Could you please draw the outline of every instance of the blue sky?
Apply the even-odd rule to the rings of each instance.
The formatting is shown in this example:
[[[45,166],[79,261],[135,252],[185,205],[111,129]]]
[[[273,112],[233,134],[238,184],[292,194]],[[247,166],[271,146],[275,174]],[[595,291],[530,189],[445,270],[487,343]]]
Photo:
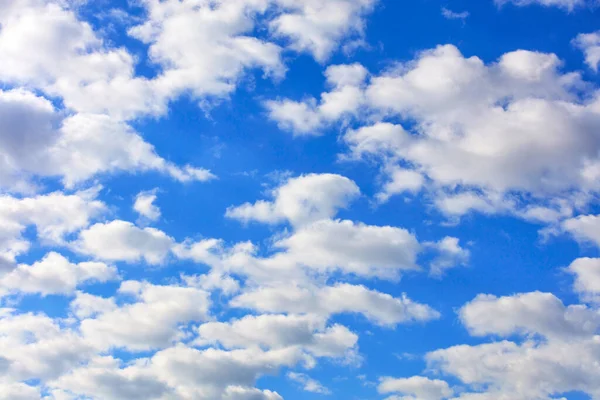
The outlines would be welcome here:
[[[497,400],[600,399],[600,208],[600,38],[598,4],[592,0],[458,0],[452,1],[324,0],[13,0],[0,5],[0,400],[148,399],[213,400],[347,399],[352,400]]]

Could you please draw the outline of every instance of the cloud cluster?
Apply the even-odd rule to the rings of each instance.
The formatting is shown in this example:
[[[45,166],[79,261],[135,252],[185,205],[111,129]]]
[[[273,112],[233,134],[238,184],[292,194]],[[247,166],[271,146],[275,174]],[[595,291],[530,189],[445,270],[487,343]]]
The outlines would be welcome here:
[[[339,0],[317,1],[273,0],[197,1],[191,2],[144,0],[139,4],[147,13],[143,21],[129,28],[127,35],[148,45],[148,58],[159,69],[155,77],[136,75],[136,59],[127,48],[114,46],[88,22],[79,17],[76,2],[44,0],[23,0],[3,6],[0,18],[0,57],[5,61],[0,71],[0,82],[12,89],[0,91],[0,153],[2,157],[0,184],[3,189],[18,190],[30,189],[36,176],[60,178],[68,188],[100,174],[122,171],[157,171],[181,181],[205,181],[215,177],[208,170],[191,166],[177,166],[157,155],[153,147],[136,132],[128,121],[143,116],[162,116],[167,112],[169,103],[187,93],[199,101],[213,96],[226,97],[233,91],[246,72],[258,68],[275,77],[281,77],[286,72],[281,54],[287,49],[309,53],[323,62],[347,38],[361,39],[363,33],[364,17],[374,6],[376,0]],[[259,27],[268,29],[267,37],[253,36]],[[329,18],[330,10],[336,10],[337,19]],[[51,99],[60,99],[61,109]]]
[[[377,76],[368,77],[365,70],[320,96],[321,101],[309,100],[299,102],[283,99],[266,103],[272,119],[297,133],[322,133],[324,128],[344,118],[339,113],[331,115],[325,112],[333,98],[349,107],[343,112],[364,125],[354,129],[347,129],[343,137],[348,149],[343,158],[350,160],[376,160],[386,178],[378,198],[383,202],[395,194],[409,192],[416,193],[425,188],[434,195],[434,205],[448,216],[459,216],[471,210],[486,212],[511,212],[519,215],[542,214],[541,210],[530,211],[531,206],[543,207],[545,220],[553,212],[561,218],[586,202],[585,197],[598,191],[597,171],[599,142],[595,133],[600,123],[600,112],[597,88],[584,82],[578,72],[563,72],[557,55],[520,50],[504,54],[494,63],[486,64],[476,56],[466,57],[453,45],[445,45],[419,53],[414,60],[400,64]],[[335,71],[359,71],[360,65],[330,66],[326,76]]]
[[[490,399],[532,399],[547,400],[571,392],[582,392],[596,399],[600,394],[600,372],[597,361],[600,354],[600,313],[597,306],[583,303],[566,305],[552,293],[530,292],[501,297],[481,294],[463,306],[458,312],[461,321],[470,334],[491,341],[473,345],[458,345],[429,352],[425,357],[428,364],[428,371],[436,373],[440,376],[458,380],[462,386],[453,387],[444,380],[416,376],[408,378],[382,378],[379,388],[380,393],[396,393],[400,396],[390,398],[439,400],[446,399],[475,400]],[[597,284],[598,259],[577,259],[567,270],[576,276],[574,288],[584,302],[598,298],[600,288]]]

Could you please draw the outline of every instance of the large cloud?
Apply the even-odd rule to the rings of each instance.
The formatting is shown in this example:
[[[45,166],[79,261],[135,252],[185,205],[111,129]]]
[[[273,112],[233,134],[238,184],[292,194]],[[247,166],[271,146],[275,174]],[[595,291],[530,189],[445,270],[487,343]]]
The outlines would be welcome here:
[[[380,387],[380,391],[393,392],[410,395],[416,398],[478,400],[490,399],[547,400],[566,393],[580,391],[596,399],[600,394],[600,370],[597,363],[600,358],[599,332],[600,316],[598,310],[582,304],[564,305],[560,299],[549,293],[534,292],[502,297],[480,295],[459,310],[460,319],[471,334],[493,340],[475,345],[458,345],[429,352],[425,357],[428,363],[428,371],[457,379],[465,386],[452,391],[444,381],[417,377],[396,379],[386,378]],[[575,272],[581,269],[577,266]]]
[[[273,201],[259,201],[253,204],[247,203],[240,206],[232,207],[227,210],[226,216],[243,221],[256,221],[266,223],[280,223],[287,220],[294,225],[302,225],[318,220],[335,216],[340,209],[344,208],[355,198],[360,194],[360,190],[353,181],[343,176],[332,174],[310,174],[290,179],[272,191]]]
[[[471,201],[458,207],[442,207],[445,213],[459,215],[473,209],[490,212],[511,211],[522,215],[528,212],[519,194],[538,200],[550,212],[572,209],[582,203],[581,197],[598,190],[598,151],[600,144],[596,132],[600,123],[600,109],[597,89],[592,85],[585,85],[577,72],[565,73],[561,71],[561,63],[556,55],[520,50],[502,55],[497,62],[486,64],[476,56],[466,58],[455,46],[447,45],[422,52],[414,59],[367,80],[366,72],[352,75],[357,78],[344,81],[354,90],[343,94],[338,87],[321,95],[321,102],[317,105],[315,100],[299,102],[280,100],[267,103],[272,119],[298,133],[321,130],[343,117],[339,114],[327,118],[323,111],[333,97],[352,106],[343,113],[366,123],[363,127],[347,130],[343,138],[349,149],[345,159],[374,159],[379,161],[383,173],[388,177],[378,199],[385,200],[395,193],[418,191],[424,186],[435,193],[437,199],[471,196]],[[353,65],[329,67],[328,75],[334,68],[357,72],[361,67]],[[284,110],[305,109],[302,113]],[[580,89],[586,92],[580,97]]]

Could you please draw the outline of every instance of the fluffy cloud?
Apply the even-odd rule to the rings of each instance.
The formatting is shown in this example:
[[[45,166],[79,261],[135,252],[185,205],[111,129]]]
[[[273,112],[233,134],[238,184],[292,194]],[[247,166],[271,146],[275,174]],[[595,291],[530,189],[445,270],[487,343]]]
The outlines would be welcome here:
[[[90,342],[101,348],[125,348],[135,352],[168,347],[173,341],[181,337],[180,325],[195,321],[201,321],[208,317],[210,303],[209,298],[209,293],[197,288],[173,285],[164,286],[134,281],[124,281],[119,288],[119,295],[133,297],[134,302],[127,302],[118,307],[107,306],[105,302],[92,299],[87,299],[93,305],[78,314],[87,317],[80,322],[81,334]],[[74,309],[82,310],[81,298],[78,298]]]
[[[574,44],[583,51],[587,65],[593,70],[597,72],[600,64],[600,31],[587,34],[581,34],[574,40]]]
[[[574,289],[582,298],[582,300],[587,301],[600,302],[600,259],[596,258],[578,258],[571,263],[567,269],[567,271],[575,276]]]
[[[439,197],[459,195],[469,195],[480,199],[479,209],[502,210],[502,204],[514,212],[524,205],[516,201],[511,204],[511,193],[524,193],[555,210],[565,199],[575,206],[577,196],[597,191],[598,150],[600,143],[594,133],[600,124],[600,117],[598,96],[593,85],[584,86],[578,72],[565,73],[560,70],[561,63],[556,55],[520,50],[503,54],[496,63],[486,64],[477,57],[464,57],[455,46],[448,45],[422,52],[412,61],[402,64],[366,81],[366,72],[352,83],[360,94],[361,102],[348,100],[345,104],[355,107],[344,112],[371,122],[361,128],[349,130],[343,137],[350,150],[345,158],[379,160],[383,173],[389,177],[380,197],[384,200],[394,193],[419,190],[424,184]],[[272,117],[282,124],[299,132],[313,130],[318,125],[287,121],[284,114],[273,114],[273,103],[268,103]],[[314,105],[314,100],[297,103],[294,108],[304,106],[315,111],[326,104],[327,95],[335,95],[337,88],[322,95],[320,105]],[[277,104],[287,105],[290,100],[279,100]],[[585,88],[585,97],[578,94],[581,88]],[[461,212],[475,208],[462,206]],[[401,169],[414,171],[410,176]],[[389,118],[401,123],[385,122]],[[403,126],[402,121],[415,122]]]
[[[213,270],[210,277],[203,278],[199,284],[205,285],[212,284],[229,284],[223,280],[224,274],[233,273],[246,276],[258,284],[270,284],[295,282],[304,284],[312,282],[316,275],[327,276],[335,272],[368,278],[377,277],[382,279],[397,280],[402,273],[421,270],[415,261],[422,248],[414,235],[401,228],[386,226],[375,226],[344,220],[334,220],[324,219],[302,227],[287,235],[276,235],[273,239],[272,254],[262,257],[257,256],[258,248],[250,243],[240,243],[230,248],[224,248],[222,241],[211,239],[195,242],[187,242],[174,246],[173,251],[178,258],[191,259],[211,266]],[[458,263],[462,262],[463,250],[456,254],[444,253],[444,260],[450,262],[449,256]]]
[[[459,239],[454,237],[445,237],[438,242],[430,244],[438,253],[436,257],[431,261],[430,268],[430,274],[434,276],[441,276],[448,269],[458,266],[467,264],[470,258],[470,251],[461,247],[459,243]]]
[[[311,378],[307,375],[302,373],[292,372],[287,373],[287,378],[297,383],[302,387],[304,391],[308,392],[328,395],[331,394],[331,391],[325,387],[319,382],[316,380]]]
[[[215,177],[209,171],[189,166],[178,167],[157,155],[152,145],[144,141],[126,121],[145,115],[164,115],[170,102],[185,93],[200,99],[212,96],[223,97],[232,92],[246,71],[258,68],[273,76],[282,76],[285,70],[281,57],[283,47],[273,40],[284,39],[290,49],[309,52],[322,61],[347,37],[361,38],[364,16],[372,7],[376,0],[329,0],[325,1],[267,0],[250,0],[183,3],[176,1],[145,0],[140,3],[147,11],[146,20],[129,29],[128,34],[149,45],[149,59],[160,68],[154,78],[136,76],[136,58],[124,47],[114,47],[89,23],[80,19],[75,5],[69,2],[44,0],[24,0],[4,7],[0,21],[0,58],[6,60],[0,73],[0,82],[13,86],[39,89],[46,97],[61,99],[65,109],[59,111],[44,97],[19,89],[0,92],[0,118],[5,122],[0,129],[0,153],[2,157],[0,185],[16,190],[31,189],[30,176],[59,176],[68,187],[100,174],[121,171],[159,171],[180,181],[207,180]],[[266,28],[270,33],[265,39],[253,36],[255,29]],[[329,17],[334,9],[336,18]]]
[[[227,349],[260,347],[267,350],[291,347],[304,349],[307,353],[316,357],[332,357],[337,358],[352,357],[359,337],[345,327],[337,324],[327,327],[324,318],[313,314],[300,315],[284,315],[264,314],[266,315],[253,316],[249,315],[237,320],[227,323],[219,322],[209,322],[199,326],[196,343],[202,345],[219,343]]]
[[[37,379],[53,379],[70,370],[93,355],[96,350],[82,339],[75,331],[63,326],[56,321],[42,314],[27,313],[19,314],[10,309],[0,309],[0,351],[2,355],[0,359],[0,368],[2,372],[1,382],[14,382]]]
[[[490,295],[481,295],[461,308],[459,314],[463,323],[469,330],[471,334],[477,336],[496,335],[507,337],[515,333],[522,334],[539,334],[552,339],[573,340],[579,338],[593,335],[600,326],[600,313],[581,305],[564,306],[561,300],[549,293],[534,292],[498,298]]]
[[[41,394],[39,388],[22,383],[0,383],[0,400],[41,400]]]
[[[337,65],[328,67],[325,72],[327,83],[331,90],[322,94],[319,105],[315,99],[311,99],[299,102],[285,99],[267,101],[265,105],[268,110],[270,119],[275,120],[282,129],[290,130],[296,135],[320,135],[327,125],[342,118],[353,116],[364,102],[363,84],[369,72],[360,63],[352,65]]]
[[[243,293],[231,300],[231,306],[248,308],[263,312],[286,312],[300,314],[314,314],[328,317],[333,314],[348,313],[360,313],[375,324],[392,326],[401,323],[417,321],[426,321],[438,318],[440,313],[425,305],[414,302],[407,297],[395,298],[387,294],[368,289],[364,286],[347,284],[338,284],[330,287],[315,288],[287,287],[282,285],[277,287],[264,287]]]
[[[211,399],[228,400],[282,400],[278,394],[269,390],[261,391],[252,387],[258,377],[276,372],[281,367],[295,365],[302,360],[301,354],[292,349],[272,351],[264,351],[257,349],[226,351],[214,349],[198,350],[182,345],[178,345],[158,352],[144,362],[122,367],[118,361],[110,357],[99,358],[89,365],[79,368],[51,383],[55,387],[72,393],[89,397],[116,400],[125,398],[140,399],[174,399],[189,400],[196,399],[207,400]]]
[[[306,1],[290,0],[277,0],[277,2],[286,12],[278,16],[269,23],[271,28],[275,35],[290,38],[290,47],[297,51],[306,51],[312,53],[317,60],[324,61],[336,49],[346,36],[351,36],[352,34],[360,40],[364,30],[364,23],[363,18],[366,13],[371,10],[377,0],[330,0],[326,1],[310,0]]]
[[[0,117],[4,116],[3,123],[0,127],[0,150],[3,166],[0,176],[0,184],[5,188],[22,191],[35,189],[30,182],[33,176],[59,177],[67,187],[72,187],[97,175],[122,171],[156,171],[170,176],[182,182],[197,180],[205,181],[215,177],[207,170],[194,168],[190,166],[178,167],[157,155],[152,145],[146,142],[127,124],[105,115],[80,113],[65,118],[47,99],[21,89],[0,92]]]
[[[191,166],[179,167],[165,160],[156,154],[153,146],[146,142],[128,125],[104,115],[78,114],[63,121],[62,134],[56,144],[56,148],[49,150],[55,153],[60,161],[55,162],[59,167],[58,174],[64,176],[64,182],[68,186],[87,179],[99,173],[112,173],[120,170],[127,171],[155,171],[168,175],[181,182],[198,181],[205,181],[215,178],[208,170],[195,168]]]
[[[18,198],[7,195],[0,195],[0,221],[3,227],[0,237],[0,258],[9,263],[14,263],[16,257],[29,249],[30,243],[23,235],[26,229],[31,226],[35,226],[37,237],[42,243],[51,244],[64,244],[67,236],[88,226],[93,219],[98,217],[106,211],[106,207],[104,203],[96,199],[98,192],[95,188],[90,190],[67,194],[60,192],[55,192],[34,197]]]
[[[419,270],[415,260],[420,247],[416,238],[406,230],[399,228],[387,226],[370,226],[350,221],[322,220],[302,227],[289,236],[275,242],[274,247],[282,251],[267,259],[262,262],[271,266],[294,268],[299,265],[319,271],[325,271],[338,269],[346,273],[350,273],[362,276],[375,276],[394,279],[398,276],[399,271]]]
[[[392,393],[400,394],[402,397],[393,396],[387,399],[392,400],[396,399],[401,400],[441,400],[450,397],[454,392],[445,381],[417,376],[409,378],[396,378],[386,377],[381,379],[378,388],[379,393],[387,394]]]
[[[152,96],[145,79],[133,79],[134,58],[123,48],[109,49],[90,24],[78,18],[75,11],[69,7],[69,3],[44,0],[25,0],[12,3],[12,7],[5,9],[0,19],[3,28],[0,34],[0,57],[6,61],[0,73],[0,80],[11,83],[40,88],[52,96],[62,97],[67,107],[80,112],[105,113],[121,117],[140,112],[162,112],[165,105],[147,102]]]
[[[259,201],[253,204],[248,203],[235,207],[230,207],[225,216],[243,221],[255,221],[273,224],[288,221],[293,225],[303,225],[318,220],[335,216],[339,209],[345,208],[350,202],[360,194],[360,190],[353,181],[343,176],[332,174],[310,174],[290,179],[279,187],[272,191],[273,201]]]
[[[495,64],[487,66],[477,57],[465,58],[454,46],[442,46],[433,50],[424,52],[406,69],[373,78],[366,92],[369,102],[374,106],[387,112],[417,119],[421,137],[415,137],[402,130],[398,131],[395,141],[386,146],[393,148],[395,155],[409,162],[439,185],[469,185],[492,191],[522,190],[536,194],[553,193],[575,187],[590,187],[589,167],[595,160],[594,146],[599,146],[591,133],[600,118],[595,103],[583,104],[575,101],[569,90],[579,83],[578,74],[562,74],[557,70],[560,64],[556,55],[522,51],[507,53]],[[502,99],[508,99],[507,103],[500,107]],[[403,143],[400,147],[394,148],[394,143]]]
[[[151,191],[145,191],[141,192],[136,195],[134,204],[133,208],[140,216],[145,218],[151,221],[155,221],[160,218],[161,214],[160,208],[154,204],[157,197],[155,189]]]
[[[149,264],[160,264],[164,262],[174,244],[174,240],[158,229],[148,227],[144,228],[139,228],[129,222],[118,220],[107,223],[98,223],[81,232],[78,239],[74,245],[75,249],[81,253],[91,255],[99,259],[130,262],[131,263],[143,260]]]
[[[564,220],[561,225],[563,230],[574,236],[577,240],[594,244],[600,247],[600,216],[592,215],[581,215],[574,218]]]
[[[460,310],[460,318],[471,333],[478,336],[512,337],[516,335],[525,339],[519,343],[505,340],[475,345],[459,345],[430,352],[426,357],[430,370],[455,377],[471,390],[461,394],[458,399],[491,399],[546,400],[570,391],[581,391],[596,399],[600,394],[598,360],[600,356],[600,347],[597,334],[600,321],[598,311],[583,305],[566,306],[552,294],[535,292],[497,298],[489,295],[480,295]]]
[[[13,270],[0,278],[0,293],[38,293],[43,295],[56,294],[72,294],[79,285],[91,282],[104,282],[118,278],[116,268],[100,262],[81,262],[77,264],[72,263],[63,256],[54,252],[46,254],[43,259],[31,265],[20,264]]]

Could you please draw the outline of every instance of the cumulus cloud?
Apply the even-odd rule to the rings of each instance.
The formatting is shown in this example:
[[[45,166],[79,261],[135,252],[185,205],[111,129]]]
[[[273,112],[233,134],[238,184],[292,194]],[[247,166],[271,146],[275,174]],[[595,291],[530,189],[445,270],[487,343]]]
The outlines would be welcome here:
[[[287,221],[296,226],[335,216],[339,210],[344,208],[361,193],[355,182],[343,176],[332,174],[309,174],[291,179],[272,191],[273,201],[261,200],[253,204],[249,203],[229,208],[226,213],[227,217],[240,220],[245,222],[254,221],[265,223],[274,224]]]
[[[409,378],[397,378],[387,377],[381,378],[378,387],[378,392],[384,394],[395,393],[399,395],[387,398],[391,400],[397,399],[412,400],[441,400],[452,396],[453,391],[446,382],[438,379],[431,379],[419,376],[414,376]]]
[[[140,228],[127,221],[115,220],[107,223],[98,223],[81,232],[77,240],[73,245],[76,250],[84,254],[90,255],[103,260],[123,261],[133,263],[143,260],[149,264],[162,264],[169,254],[174,244],[174,240],[163,232],[157,229],[148,227]]]
[[[100,262],[83,262],[76,264],[70,262],[63,256],[52,251],[39,261],[31,265],[21,264],[11,271],[0,278],[0,294],[21,293],[38,293],[43,295],[56,294],[72,294],[79,285],[91,282],[104,282],[116,279],[118,276],[116,268]]]
[[[9,262],[14,263],[16,257],[26,252],[30,246],[30,241],[22,236],[28,227],[34,226],[38,238],[42,243],[58,245],[66,242],[67,236],[87,227],[93,219],[97,218],[106,212],[106,206],[102,201],[97,200],[98,190],[94,188],[89,190],[68,194],[57,192],[31,197],[20,198],[7,195],[0,195],[0,218],[3,228],[0,234],[0,257]]]
[[[314,98],[302,101],[295,101],[287,99],[272,100],[264,102],[269,114],[269,118],[276,122],[283,129],[292,131],[296,135],[321,135],[324,128],[329,124],[346,117],[350,117],[356,114],[359,107],[365,103],[362,87],[368,74],[367,70],[361,64],[337,65],[328,67],[325,72],[327,83],[331,90],[322,94],[319,103]]]
[[[264,265],[292,268],[297,265],[323,272],[336,270],[361,276],[377,276],[383,278],[397,278],[400,271],[419,270],[416,259],[421,247],[416,238],[410,233],[404,229],[387,226],[371,226],[350,221],[330,220],[322,220],[298,229],[292,234],[275,242],[274,247],[282,251],[263,261]]]
[[[600,259],[596,258],[578,258],[572,262],[566,270],[575,276],[574,289],[584,301],[600,302]]]
[[[144,351],[154,349],[165,348],[181,337],[180,325],[186,323],[208,319],[210,302],[208,292],[196,288],[176,285],[154,285],[146,282],[130,281],[123,281],[120,286],[118,294],[124,298],[131,297],[134,302],[125,302],[117,308],[98,299],[82,299],[79,295],[72,307],[77,310],[80,316],[85,317],[80,324],[80,329],[85,339],[102,349],[125,348],[134,351]],[[86,300],[87,304],[81,302]]]
[[[350,108],[344,112],[364,125],[347,131],[343,138],[349,150],[342,158],[350,160],[365,159],[378,161],[386,178],[379,199],[386,201],[393,193],[416,192],[425,187],[434,194],[434,204],[439,204],[445,198],[471,196],[471,204],[453,208],[456,214],[475,209],[491,212],[506,211],[521,215],[529,204],[512,194],[522,194],[548,208],[557,211],[565,200],[575,207],[586,194],[597,191],[598,140],[594,133],[600,122],[598,96],[593,85],[584,85],[579,72],[563,72],[557,55],[521,50],[506,53],[495,62],[487,64],[476,56],[466,57],[453,45],[445,45],[419,53],[416,58],[371,77],[364,73],[353,81],[360,102],[346,101]],[[271,113],[272,117],[285,127],[298,131],[313,131],[318,124],[287,123],[285,116]],[[327,96],[337,93],[335,88],[323,94],[319,107],[314,100],[296,102],[294,107],[305,107],[317,115]],[[278,100],[277,104],[291,104],[289,99]],[[338,116],[330,119],[329,124],[344,119]],[[320,122],[320,117],[307,119]],[[292,111],[294,118],[300,114]]]
[[[585,61],[590,68],[596,72],[597,72],[600,64],[600,31],[586,34],[579,34],[574,41],[574,43],[577,47],[583,51],[585,57]]]
[[[224,347],[228,349],[260,347],[266,350],[292,347],[302,349],[308,354],[315,357],[354,358],[358,336],[347,328],[338,324],[326,326],[326,319],[321,316],[312,314],[298,315],[290,314],[286,315],[266,314],[257,316],[249,315],[237,320],[227,323],[221,322],[209,322],[198,326],[198,337],[194,342],[200,345],[220,343]]]
[[[157,200],[156,189],[151,191],[142,191],[136,195],[134,203],[133,208],[140,216],[145,218],[151,221],[155,221],[159,219],[161,215],[160,208],[153,203]]]
[[[592,336],[600,326],[600,314],[596,311],[580,305],[565,306],[560,299],[550,293],[533,292],[497,298],[499,297],[482,294],[466,305],[458,312],[464,325],[469,329],[470,333],[477,336],[496,335],[507,337],[515,333],[528,335],[539,334],[552,339],[574,340],[578,337]]]
[[[0,350],[2,354],[0,361],[2,372],[1,382],[15,383],[20,381],[35,380],[51,380],[69,371],[81,363],[92,357],[96,350],[93,346],[86,342],[73,330],[42,314],[28,313],[19,314],[15,310],[7,309],[0,309]]]
[[[459,266],[462,266],[467,264],[470,258],[470,251],[460,246],[458,238],[448,236],[435,243],[428,244],[433,247],[438,253],[431,262],[430,267],[430,274],[434,276],[442,276],[446,270]]]
[[[579,304],[565,306],[561,300],[548,293],[534,292],[502,297],[480,295],[459,310],[460,318],[471,334],[484,337],[498,337],[504,340],[474,345],[459,345],[430,352],[426,356],[429,371],[442,373],[457,379],[467,387],[456,399],[533,399],[546,400],[568,392],[579,391],[587,394],[594,398],[600,394],[600,388],[597,383],[600,375],[597,364],[600,351],[597,334],[600,321],[598,310]],[[523,339],[518,342],[507,340],[516,336]]]
[[[582,215],[564,220],[561,225],[563,230],[571,234],[579,241],[586,243],[591,243],[597,246],[600,246],[600,216],[592,215]]]
[[[250,349],[227,351],[212,349],[198,350],[181,344],[156,353],[144,363],[122,366],[120,362],[110,357],[101,357],[88,365],[76,369],[51,384],[55,387],[83,396],[113,400],[126,398],[141,399],[160,399],[173,398],[189,400],[196,399],[207,400],[211,399],[234,400],[282,400],[281,396],[270,390],[261,391],[252,387],[254,383],[260,376],[276,372],[279,368],[292,366],[301,361],[301,354],[292,349],[273,351],[263,351],[259,349]]]
[[[5,188],[21,191],[30,191],[35,190],[30,181],[36,176],[61,178],[65,186],[72,187],[97,175],[122,171],[156,171],[170,176],[179,181],[206,181],[215,177],[208,170],[195,168],[191,166],[178,167],[157,155],[153,146],[147,142],[125,122],[119,121],[106,115],[81,113],[65,117],[52,104],[49,100],[22,89],[16,89],[8,91],[0,91],[0,117],[5,116],[0,127],[0,150],[3,166],[0,176],[0,183]]]
[[[338,284],[334,286],[318,288],[287,287],[282,285],[275,287],[263,287],[243,293],[231,300],[231,306],[252,309],[263,312],[282,312],[321,315],[325,317],[336,314],[345,313],[360,313],[375,324],[392,326],[401,323],[427,321],[438,318],[440,314],[428,306],[414,302],[407,297],[395,298],[390,295],[373,290],[369,290],[365,286],[346,284]]]
[[[321,383],[305,374],[301,373],[293,372],[289,372],[287,375],[288,379],[292,380],[298,384],[302,387],[304,391],[314,393],[328,395],[332,393],[328,388],[324,387]]]

